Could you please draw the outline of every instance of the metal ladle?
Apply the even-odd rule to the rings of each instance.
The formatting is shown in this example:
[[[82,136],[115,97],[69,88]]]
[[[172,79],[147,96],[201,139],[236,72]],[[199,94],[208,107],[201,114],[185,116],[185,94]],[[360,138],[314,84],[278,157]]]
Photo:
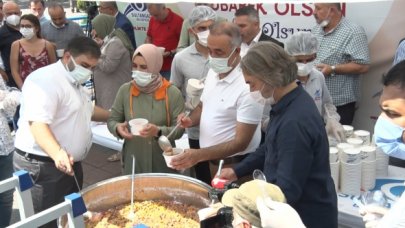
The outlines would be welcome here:
[[[168,138],[174,133],[176,129],[180,126],[181,122],[179,122],[172,130],[167,136],[161,135],[158,140],[158,143],[161,148],[164,152],[166,151],[170,151],[172,150],[172,146]],[[186,111],[185,114],[184,118],[188,117],[190,113],[190,111]]]

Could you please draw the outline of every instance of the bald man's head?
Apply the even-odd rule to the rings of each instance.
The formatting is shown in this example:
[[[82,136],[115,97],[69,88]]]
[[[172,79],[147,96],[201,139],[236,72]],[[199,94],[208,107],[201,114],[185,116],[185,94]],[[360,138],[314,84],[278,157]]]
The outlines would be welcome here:
[[[20,24],[19,23],[21,12],[20,7],[14,2],[8,1],[10,2],[5,2],[3,5],[3,17],[5,18],[8,25],[16,27]],[[10,17],[8,20],[6,19],[9,17]],[[16,16],[13,16],[14,15]],[[16,17],[17,16],[19,17]]]

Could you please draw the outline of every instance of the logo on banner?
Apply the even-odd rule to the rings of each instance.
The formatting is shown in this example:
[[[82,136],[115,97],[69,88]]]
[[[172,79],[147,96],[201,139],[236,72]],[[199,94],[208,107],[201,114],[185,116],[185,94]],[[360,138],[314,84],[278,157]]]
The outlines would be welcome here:
[[[124,12],[125,17],[126,16],[132,12],[134,11],[139,12],[143,12],[147,10],[147,8],[146,4],[142,3],[132,3],[128,5]]]

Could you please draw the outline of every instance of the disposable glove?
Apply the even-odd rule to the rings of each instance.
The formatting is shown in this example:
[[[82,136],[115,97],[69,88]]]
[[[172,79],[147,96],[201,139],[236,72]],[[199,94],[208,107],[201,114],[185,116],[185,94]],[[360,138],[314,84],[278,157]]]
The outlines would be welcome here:
[[[260,214],[262,228],[306,228],[299,216],[297,212],[289,205],[285,203],[274,201],[268,198],[263,199],[262,197],[257,197],[256,202],[257,208]]]
[[[335,138],[340,142],[346,141],[345,140],[345,135],[343,127],[337,120],[330,118],[328,118],[325,127],[328,135]]]

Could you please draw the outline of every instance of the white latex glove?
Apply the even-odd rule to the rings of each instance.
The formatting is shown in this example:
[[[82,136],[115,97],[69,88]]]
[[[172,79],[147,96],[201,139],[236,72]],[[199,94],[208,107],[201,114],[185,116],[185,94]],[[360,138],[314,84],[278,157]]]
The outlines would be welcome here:
[[[325,127],[328,135],[333,137],[335,138],[340,142],[341,142],[345,141],[345,135],[343,127],[337,120],[330,118],[327,121],[326,125]]]
[[[394,228],[405,228],[405,193],[403,193],[399,200],[398,200],[392,205],[390,209],[383,207],[372,205],[368,205],[364,207],[364,210],[359,211],[363,216],[363,220],[365,223],[366,228],[387,228],[385,227]]]
[[[3,102],[3,108],[6,110],[14,110],[14,113],[16,108],[20,103],[20,100],[21,92],[17,91],[13,91],[9,93],[8,93],[4,99]]]
[[[359,210],[359,211],[363,218],[363,220],[365,223],[365,227],[368,228],[374,228],[378,227],[378,225],[382,216],[383,216],[389,211],[386,208],[374,205],[366,205],[368,206],[364,206],[364,208]]]
[[[288,204],[274,201],[268,198],[263,199],[261,196],[256,199],[256,204],[259,211],[261,220],[261,224],[263,228],[306,228],[299,216],[297,212]]]

